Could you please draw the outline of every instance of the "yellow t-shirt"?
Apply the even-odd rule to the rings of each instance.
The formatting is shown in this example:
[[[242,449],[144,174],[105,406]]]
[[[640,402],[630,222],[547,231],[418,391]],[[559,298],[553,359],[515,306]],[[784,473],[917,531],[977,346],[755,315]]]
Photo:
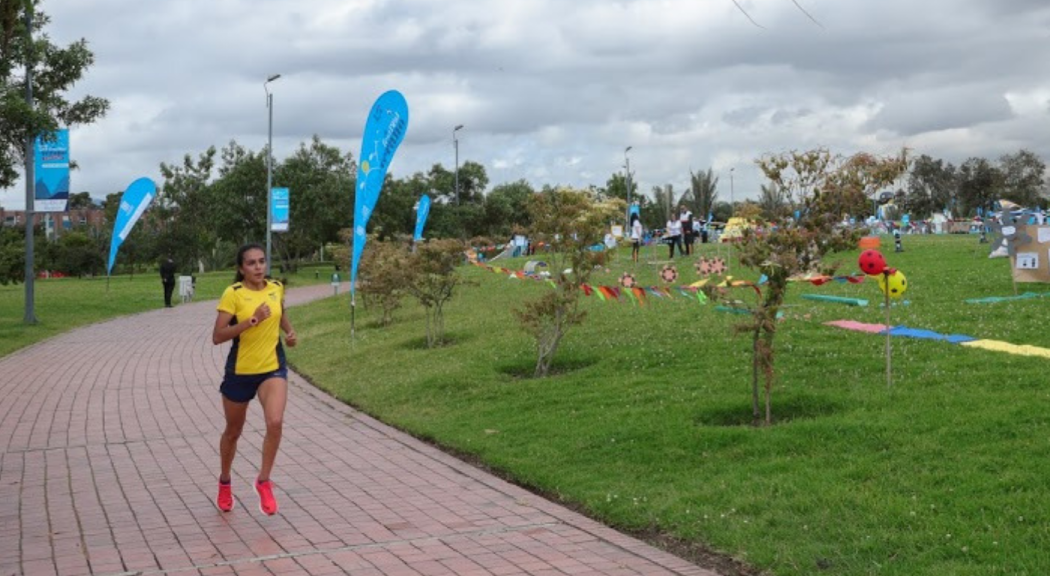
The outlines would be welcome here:
[[[257,308],[264,303],[269,305],[272,315],[255,326],[248,329],[235,338],[227,360],[226,373],[240,375],[262,374],[276,370],[283,364],[283,350],[280,343],[279,332],[283,309],[284,288],[281,283],[273,280],[267,280],[264,290],[254,291],[239,282],[228,287],[224,292],[217,307],[218,311],[232,314],[231,326],[252,316]]]

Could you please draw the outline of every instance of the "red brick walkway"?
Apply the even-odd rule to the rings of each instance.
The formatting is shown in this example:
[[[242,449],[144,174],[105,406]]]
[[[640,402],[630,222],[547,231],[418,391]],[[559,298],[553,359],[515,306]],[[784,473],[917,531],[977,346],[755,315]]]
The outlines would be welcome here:
[[[274,476],[281,507],[277,516],[262,516],[250,487],[259,461],[263,421],[257,402],[253,403],[234,467],[235,510],[224,515],[213,506],[222,419],[217,385],[228,346],[213,346],[209,340],[215,302],[201,302],[154,311],[82,328],[0,359],[0,575],[159,574],[352,574],[358,576],[442,575],[715,575],[491,476],[337,402],[293,375],[283,443]],[[289,305],[330,294],[328,286],[291,290]]]

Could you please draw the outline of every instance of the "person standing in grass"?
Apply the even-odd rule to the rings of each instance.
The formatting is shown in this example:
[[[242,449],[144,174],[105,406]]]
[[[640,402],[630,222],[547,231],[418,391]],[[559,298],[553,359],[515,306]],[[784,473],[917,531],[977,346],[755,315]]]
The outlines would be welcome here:
[[[231,470],[250,401],[257,395],[263,407],[266,429],[262,452],[262,463],[254,486],[262,513],[273,516],[278,509],[270,477],[281,440],[284,413],[287,401],[287,367],[279,331],[284,330],[286,344],[290,347],[297,345],[297,336],[285,312],[283,284],[266,277],[266,255],[261,245],[252,243],[241,247],[236,256],[237,271],[234,283],[225,290],[219,302],[213,332],[213,343],[217,345],[232,340],[233,344],[228,355],[224,377],[220,388],[226,424],[220,440],[221,469],[216,504],[224,512],[234,509],[235,501],[232,491]]]
[[[631,215],[631,226],[630,237],[632,241],[632,261],[636,263],[638,262],[641,243],[642,243],[643,229],[639,216],[636,213]]]

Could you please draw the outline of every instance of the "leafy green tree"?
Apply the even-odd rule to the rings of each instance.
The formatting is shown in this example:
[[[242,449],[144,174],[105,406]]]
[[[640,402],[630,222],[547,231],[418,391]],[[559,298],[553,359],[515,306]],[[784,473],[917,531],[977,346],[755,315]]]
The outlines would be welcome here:
[[[211,227],[209,190],[216,151],[214,147],[210,147],[195,160],[189,154],[185,155],[181,166],[162,163],[160,167],[164,182],[155,202],[156,208],[148,211],[150,227],[158,232],[158,249],[161,254],[171,254],[184,273],[193,273],[197,262],[203,260],[217,244],[218,231]]]
[[[995,201],[1002,197],[1003,185],[1003,173],[985,158],[970,157],[960,166],[958,176],[958,197],[962,209],[959,213],[967,215],[976,212],[977,208],[990,209]]]
[[[718,196],[717,190],[719,178],[715,176],[712,169],[708,168],[707,172],[701,171],[694,173],[690,170],[690,188],[683,196],[682,200],[696,216],[704,218],[711,212]]]
[[[24,231],[11,227],[0,227],[0,285],[7,285],[13,283],[19,283],[24,280],[25,260]]]
[[[253,152],[233,140],[219,151],[221,163],[218,169],[218,176],[211,185],[201,188],[207,210],[208,227],[214,231],[217,239],[237,244],[259,240],[265,237],[267,202],[266,190],[267,174],[265,151]]]
[[[487,195],[484,206],[485,210],[486,235],[501,238],[509,237],[516,226],[526,228],[531,224],[527,212],[528,202],[535,192],[531,185],[526,181],[522,179],[515,182],[501,184],[494,187],[491,192]]]
[[[662,187],[658,186],[654,186],[652,191],[654,199],[654,212],[657,219],[654,223],[657,227],[663,227],[667,220],[678,214],[679,199],[675,194],[672,184],[668,184]]]
[[[393,314],[401,305],[404,298],[408,293],[410,284],[413,280],[412,259],[406,245],[396,242],[368,241],[368,249],[363,252],[357,289],[361,293],[365,303],[378,305],[383,312],[379,323],[383,326],[389,326],[393,320]]]
[[[758,204],[761,210],[762,218],[768,221],[778,221],[784,218],[790,214],[790,205],[788,202],[788,195],[774,185],[761,185],[761,192]]]
[[[407,269],[413,273],[411,279],[406,286],[408,292],[414,296],[425,309],[427,330],[426,334],[428,347],[432,348],[445,343],[443,310],[448,301],[453,297],[456,287],[464,283],[463,277],[457,273],[456,267],[463,262],[465,246],[463,242],[453,239],[434,240],[418,245],[415,253],[411,256]]]
[[[383,189],[382,195],[377,203],[375,211],[369,222],[372,229],[381,239],[392,239],[396,238],[407,239],[414,231],[416,213],[413,208],[420,197],[427,187],[426,181],[419,172],[408,179],[395,179],[388,173]]]
[[[617,199],[598,201],[594,194],[579,190],[557,189],[542,192],[531,197],[529,211],[532,222],[531,235],[547,239],[552,249],[548,255],[554,288],[536,299],[528,302],[514,311],[522,326],[536,341],[537,361],[534,374],[538,378],[548,374],[561,341],[571,327],[583,321],[585,314],[579,308],[583,285],[588,283],[600,253],[589,250],[591,246],[602,241],[607,223],[622,214],[626,208],[624,201]]]
[[[1044,176],[1046,169],[1045,163],[1031,151],[1021,149],[1017,153],[1001,156],[999,168],[1002,175],[1003,197],[1017,203],[1022,206],[1036,206],[1044,201],[1045,183]]]
[[[101,274],[105,268],[105,260],[101,253],[99,244],[86,234],[80,231],[72,231],[61,236],[58,241],[52,243],[58,247],[57,269],[68,275],[75,276],[83,276]]]
[[[904,208],[918,218],[923,219],[928,217],[934,212],[942,211],[954,204],[955,196],[958,188],[956,167],[950,163],[923,154],[913,160],[911,167],[904,200]]]
[[[274,235],[277,251],[281,253],[287,268],[306,256],[316,252],[327,243],[336,241],[340,229],[350,224],[353,214],[356,166],[350,153],[344,154],[338,147],[325,143],[316,134],[308,144],[304,143],[275,169],[275,184],[290,188],[290,231]],[[381,210],[388,200],[389,189],[384,191],[376,210]]]
[[[53,133],[57,128],[89,124],[104,116],[110,103],[102,98],[86,95],[75,101],[67,100],[67,94],[94,62],[94,56],[83,38],[64,47],[53,44],[47,34],[40,32],[50,23],[50,17],[32,7],[39,2],[25,0],[0,0],[0,115],[0,188],[8,188],[14,185],[19,173],[17,168],[24,163],[25,142],[28,135]],[[29,108],[25,99],[26,78],[24,72],[27,63],[32,63],[34,107]],[[26,7],[34,10],[33,19],[34,34],[32,45],[28,41],[25,24]]]
[[[68,210],[85,209],[94,207],[94,202],[91,197],[89,192],[83,190],[82,192],[70,194],[68,200]]]
[[[604,196],[608,198],[616,198],[627,202],[628,198],[627,181],[626,174],[621,172],[616,172],[611,175],[606,184],[604,191]],[[632,179],[630,189],[630,200],[632,203],[646,197],[639,194],[637,182]]]
[[[822,260],[827,254],[855,247],[860,230],[837,226],[846,199],[857,192],[889,185],[908,169],[904,156],[881,158],[865,154],[859,162],[856,156],[844,159],[822,149],[765,156],[755,161],[773,186],[784,195],[799,194],[802,218],[796,222],[785,222],[761,234],[747,228],[741,241],[736,244],[741,264],[765,275],[767,280],[747,322],[737,326],[737,331],[751,334],[753,355],[752,368],[752,416],[754,425],[772,424],[771,395],[775,380],[774,343],[778,327],[777,314],[784,303],[791,276],[807,272],[833,273],[837,263],[829,264]],[[765,378],[765,413],[763,418],[759,405],[759,375]],[[711,296],[720,296],[714,289],[708,289]],[[808,189],[822,192],[805,193]]]

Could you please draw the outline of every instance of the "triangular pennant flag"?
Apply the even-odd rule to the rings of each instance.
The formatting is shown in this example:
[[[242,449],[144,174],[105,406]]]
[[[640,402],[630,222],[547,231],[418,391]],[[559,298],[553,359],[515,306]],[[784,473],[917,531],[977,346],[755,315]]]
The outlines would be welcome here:
[[[645,295],[645,291],[639,287],[635,287],[631,290],[637,298],[640,305],[644,306],[646,299]]]
[[[639,303],[638,300],[632,290],[624,290],[624,294],[636,305],[640,304]]]

